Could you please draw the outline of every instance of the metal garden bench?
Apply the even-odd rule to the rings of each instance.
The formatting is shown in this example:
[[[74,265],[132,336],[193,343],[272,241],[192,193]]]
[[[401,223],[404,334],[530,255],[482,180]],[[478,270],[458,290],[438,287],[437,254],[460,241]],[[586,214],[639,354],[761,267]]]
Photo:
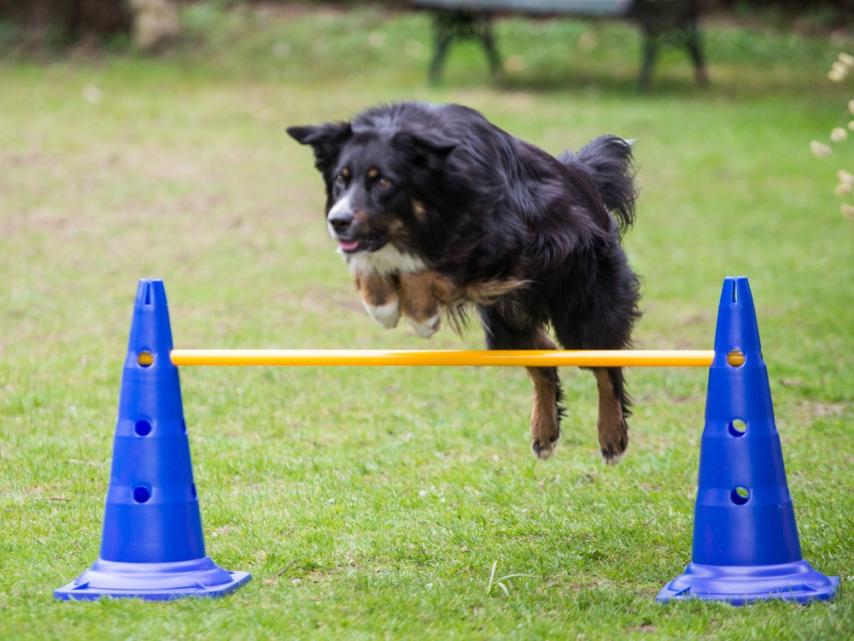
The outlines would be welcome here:
[[[643,34],[643,60],[638,79],[638,87],[642,90],[649,88],[656,55],[660,45],[672,41],[686,48],[693,63],[697,82],[702,85],[708,82],[698,24],[700,0],[414,0],[413,6],[434,12],[435,28],[435,50],[430,66],[430,79],[436,82],[440,77],[450,45],[456,40],[471,39],[479,41],[483,47],[493,75],[501,71],[501,62],[492,27],[493,17],[512,14],[536,17],[571,16],[575,17],[621,19],[637,23]]]

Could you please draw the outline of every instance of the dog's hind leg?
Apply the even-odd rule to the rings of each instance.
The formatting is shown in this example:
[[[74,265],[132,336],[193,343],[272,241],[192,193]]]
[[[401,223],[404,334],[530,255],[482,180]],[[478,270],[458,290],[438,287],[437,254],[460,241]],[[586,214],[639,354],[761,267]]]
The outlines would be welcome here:
[[[626,394],[625,389],[622,368],[593,368],[592,371],[597,381],[599,401],[598,420],[597,424],[599,441],[602,455],[607,464],[613,464],[619,461],[628,446],[628,428],[626,419],[629,414],[629,400]]]
[[[531,447],[534,455],[541,459],[548,459],[555,450],[560,434],[560,425],[562,392],[557,368],[552,367],[528,367],[527,370],[534,384],[534,396],[531,420]],[[486,341],[488,349],[555,349],[555,345],[541,325],[529,319],[513,318],[513,314],[502,313],[501,305],[479,307],[481,319],[486,335]]]
[[[545,459],[550,457],[556,447],[560,434],[560,419],[563,411],[561,406],[562,394],[559,378],[556,367],[528,367],[527,370],[534,384],[534,397],[531,420],[531,427],[532,451],[538,458]],[[556,349],[555,344],[542,332],[540,339],[532,345],[530,349]]]

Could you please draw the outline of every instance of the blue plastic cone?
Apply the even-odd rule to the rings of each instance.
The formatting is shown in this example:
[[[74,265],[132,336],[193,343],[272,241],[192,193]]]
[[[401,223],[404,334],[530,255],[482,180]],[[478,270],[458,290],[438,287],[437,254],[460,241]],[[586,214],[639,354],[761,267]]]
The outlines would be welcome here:
[[[206,556],[199,508],[182,405],[178,370],[171,362],[172,337],[164,285],[161,280],[141,280],[138,287],[121,387],[110,483],[107,495],[100,558],[76,580],[54,592],[57,599],[94,599],[104,596],[163,600],[191,596],[218,596],[231,592],[250,579],[249,573],[225,571]]]
[[[781,599],[802,602],[830,599],[838,589],[839,577],[828,577],[814,570],[802,557],[793,508],[787,485],[779,436],[775,424],[767,370],[762,357],[757,321],[747,277],[725,278],[719,307],[715,343],[715,357],[710,371],[707,395],[705,428],[702,436],[699,470],[699,485],[696,503],[692,560],[684,573],[667,584],[657,597],[658,601],[693,598],[725,601],[738,605],[758,600]],[[743,352],[743,364],[727,355]]]

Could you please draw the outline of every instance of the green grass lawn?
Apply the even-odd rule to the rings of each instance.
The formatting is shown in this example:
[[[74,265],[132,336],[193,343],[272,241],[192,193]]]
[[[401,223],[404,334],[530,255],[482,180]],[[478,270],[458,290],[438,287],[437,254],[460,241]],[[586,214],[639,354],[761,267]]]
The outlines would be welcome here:
[[[499,33],[509,71],[497,84],[488,83],[482,54],[472,45],[454,50],[443,86],[425,84],[430,32],[426,16],[373,10],[223,13],[205,4],[188,10],[189,40],[176,52],[153,59],[128,55],[34,62],[5,58],[0,71],[0,639],[278,639],[842,639],[854,636],[854,600],[848,583],[854,560],[854,439],[851,428],[854,307],[854,223],[840,215],[834,172],[854,166],[851,141],[823,160],[810,155],[808,143],[841,123],[852,85],[832,85],[824,76],[838,51],[853,44],[718,24],[706,29],[713,87],[698,91],[681,51],[664,55],[650,95],[633,93],[639,37],[621,24],[501,22]],[[184,371],[182,385],[209,555],[223,566],[252,572],[253,582],[222,601],[60,603],[51,594],[97,558],[121,368],[137,278],[159,275],[167,284],[176,344],[181,347],[477,347],[481,340],[476,327],[463,339],[445,329],[427,344],[403,328],[385,332],[366,317],[321,221],[322,191],[308,152],[284,135],[284,126],[345,117],[376,102],[413,98],[467,103],[513,133],[556,153],[606,131],[635,138],[641,190],[637,225],[625,239],[632,263],[644,279],[643,317],[636,334],[638,347],[710,348],[721,279],[726,275],[750,275],[805,559],[844,580],[837,600],[805,607],[773,602],[742,608],[707,603],[655,604],[654,595],[689,562],[706,373],[701,370],[633,370],[628,380],[637,403],[628,454],[616,468],[602,465],[595,436],[596,391],[590,374],[564,370],[569,409],[558,454],[546,463],[534,460],[528,449],[529,380],[514,369],[196,369]],[[493,564],[497,575],[523,574],[487,591]]]

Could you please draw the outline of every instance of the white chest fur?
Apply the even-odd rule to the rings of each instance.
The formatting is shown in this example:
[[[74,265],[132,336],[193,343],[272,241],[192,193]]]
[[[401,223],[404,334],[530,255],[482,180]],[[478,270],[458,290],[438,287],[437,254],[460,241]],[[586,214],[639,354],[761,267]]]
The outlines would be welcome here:
[[[390,243],[375,252],[363,252],[347,257],[348,266],[351,274],[376,272],[381,274],[398,273],[410,273],[422,271],[427,267],[420,258],[411,254],[402,253]]]

